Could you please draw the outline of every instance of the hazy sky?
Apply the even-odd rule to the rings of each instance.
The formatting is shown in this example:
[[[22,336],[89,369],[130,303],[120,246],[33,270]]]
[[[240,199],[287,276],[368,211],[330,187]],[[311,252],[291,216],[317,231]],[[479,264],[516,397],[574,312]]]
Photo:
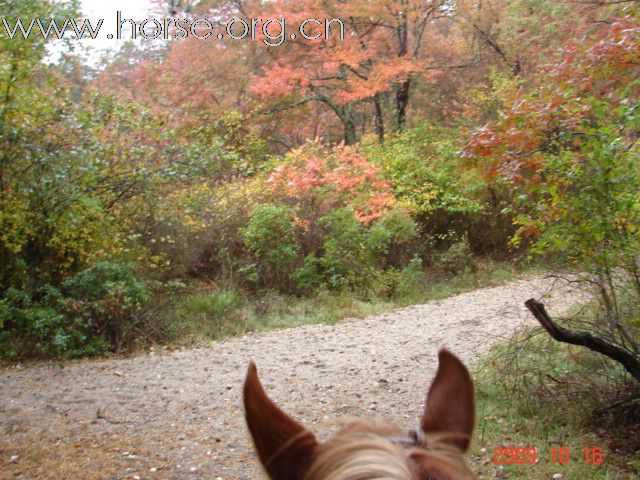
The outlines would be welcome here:
[[[83,15],[90,20],[95,28],[100,19],[105,19],[96,39],[73,40],[74,47],[79,46],[80,48],[74,48],[75,52],[83,57],[90,65],[99,66],[99,58],[107,51],[111,49],[117,50],[125,40],[108,39],[106,35],[116,33],[116,12],[120,9],[123,18],[130,18],[136,20],[143,20],[149,17],[150,0],[81,0],[81,7]],[[62,42],[53,41],[48,44],[49,60],[55,61],[60,53],[68,49]]]
[[[149,0],[82,0],[81,4],[83,12],[95,24],[100,19],[104,19],[104,24],[101,31],[102,33],[98,39],[87,41],[88,44],[100,49],[114,47],[118,45],[118,40],[114,39],[110,40],[106,38],[106,33],[115,32],[116,18],[116,12],[120,10],[124,18],[131,18],[139,20],[146,18],[150,4]]]
[[[121,10],[125,14],[145,14],[151,3],[147,0],[110,0],[108,3],[103,0],[82,0],[81,3],[83,11],[88,15],[98,18],[106,18],[112,14],[115,15],[116,10]]]

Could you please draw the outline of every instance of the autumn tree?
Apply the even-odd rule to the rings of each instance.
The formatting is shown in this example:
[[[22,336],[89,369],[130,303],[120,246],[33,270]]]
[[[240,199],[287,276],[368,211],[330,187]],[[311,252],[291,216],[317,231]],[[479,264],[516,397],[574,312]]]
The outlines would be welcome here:
[[[590,333],[586,337],[597,339],[582,344],[591,348],[598,342],[622,349],[635,359],[625,368],[640,381],[640,331],[635,320],[640,299],[640,206],[637,188],[640,178],[638,143],[640,112],[640,20],[635,9],[622,10],[626,15],[614,19],[585,40],[569,39],[545,67],[539,79],[529,93],[524,89],[513,91],[501,119],[475,132],[467,146],[467,154],[485,162],[494,174],[507,177],[521,189],[524,210],[517,220],[520,226],[515,242],[526,239],[531,242],[533,254],[551,255],[564,266],[575,270],[580,281],[595,294],[600,304],[599,315],[584,324]]]
[[[289,155],[291,162],[276,167],[270,176],[268,182],[276,194],[296,203],[301,207],[303,222],[309,223],[309,219],[321,216],[336,208],[347,205],[353,208],[356,217],[362,224],[367,224],[383,215],[393,203],[394,199],[388,183],[382,178],[382,172],[380,168],[372,165],[361,155],[351,147],[337,147],[327,152],[322,146],[311,143],[293,151]]]
[[[280,99],[269,112],[273,113],[309,102],[320,102],[332,111],[343,126],[345,143],[350,144],[357,140],[357,110],[366,104],[371,105],[375,119],[375,131],[380,139],[384,139],[385,117],[385,100],[391,97],[394,111],[394,127],[402,129],[406,122],[412,82],[417,77],[429,81],[435,73],[429,53],[424,47],[424,42],[437,20],[448,16],[448,2],[436,1],[381,0],[373,2],[351,2],[347,4],[338,2],[272,2],[263,4],[261,14],[282,17],[297,25],[307,19],[342,19],[346,31],[344,41],[339,39],[334,24],[330,36],[312,41],[300,39],[293,41],[287,39],[286,48],[272,48],[262,67],[262,73],[255,78],[252,91],[264,99]],[[320,27],[309,24],[309,35],[320,34]]]

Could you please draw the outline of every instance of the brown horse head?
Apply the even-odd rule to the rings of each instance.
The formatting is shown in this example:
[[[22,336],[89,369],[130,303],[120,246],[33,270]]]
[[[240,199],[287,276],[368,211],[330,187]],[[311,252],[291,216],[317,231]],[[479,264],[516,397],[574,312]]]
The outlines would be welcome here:
[[[408,438],[400,437],[397,426],[356,422],[347,427],[326,443],[318,442],[313,433],[286,414],[267,396],[259,380],[255,364],[250,364],[244,386],[244,403],[247,423],[261,463],[272,480],[355,480],[378,479],[419,480],[463,480],[476,478],[463,460],[463,454],[469,447],[475,419],[473,385],[468,371],[458,358],[446,350],[440,350],[438,371],[428,392],[419,430]]]

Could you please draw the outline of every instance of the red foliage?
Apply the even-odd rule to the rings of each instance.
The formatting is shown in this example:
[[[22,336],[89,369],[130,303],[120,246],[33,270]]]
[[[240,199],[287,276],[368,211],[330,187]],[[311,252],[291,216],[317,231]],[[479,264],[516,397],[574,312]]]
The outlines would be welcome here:
[[[345,41],[338,39],[338,27],[333,24],[330,38],[321,37],[312,41],[302,39],[294,40],[287,39],[286,44],[275,48],[267,47],[270,60],[252,80],[251,91],[263,100],[282,98],[294,94],[338,107],[374,97],[378,93],[392,91],[395,85],[413,76],[420,76],[423,83],[431,83],[439,72],[428,68],[433,63],[429,51],[419,53],[419,44],[425,39],[424,30],[439,10],[443,2],[430,0],[411,0],[407,1],[385,0],[344,2],[332,0],[309,0],[293,2],[286,0],[277,0],[260,5],[260,11],[250,12],[257,17],[272,17],[279,16],[287,19],[288,24],[297,26],[301,21],[308,19],[342,19],[345,27]],[[324,33],[324,26],[309,24],[309,33]],[[398,33],[406,30],[406,36]]]
[[[304,203],[317,217],[337,207],[348,205],[353,207],[360,222],[366,224],[378,218],[388,210],[394,200],[390,186],[380,175],[380,169],[372,165],[352,148],[340,146],[327,153],[313,147],[318,147],[312,144],[312,148],[295,150],[291,155],[294,159],[294,164],[277,167],[271,174],[269,182],[276,192],[298,203]]]
[[[498,171],[515,180],[529,179],[540,169],[545,154],[554,152],[563,140],[560,134],[580,131],[582,125],[592,114],[593,99],[606,101],[613,109],[626,98],[640,95],[640,19],[630,16],[618,19],[600,30],[594,38],[580,41],[576,39],[569,40],[559,51],[555,59],[544,65],[531,94],[523,90],[504,100],[508,106],[503,112],[501,120],[475,131],[465,149],[466,156],[476,158],[489,158],[496,162],[488,168],[492,172]]]

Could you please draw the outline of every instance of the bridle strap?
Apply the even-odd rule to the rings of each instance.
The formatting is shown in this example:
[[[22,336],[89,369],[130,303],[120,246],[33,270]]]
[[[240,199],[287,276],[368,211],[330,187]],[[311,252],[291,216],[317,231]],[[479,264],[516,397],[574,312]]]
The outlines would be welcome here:
[[[422,430],[410,430],[408,433],[408,437],[386,437],[392,444],[399,445],[406,447],[416,447],[425,449],[429,449],[427,445],[425,435]]]
[[[421,429],[416,430],[410,430],[407,437],[384,437],[393,444],[405,447],[411,447],[418,448],[429,451],[435,451],[448,450],[445,448],[443,449],[438,447],[434,448],[430,445],[433,443],[442,446],[442,439],[455,438],[468,438],[468,435],[454,432],[448,432],[445,434],[439,435],[431,439],[432,443],[428,441],[426,433]]]

